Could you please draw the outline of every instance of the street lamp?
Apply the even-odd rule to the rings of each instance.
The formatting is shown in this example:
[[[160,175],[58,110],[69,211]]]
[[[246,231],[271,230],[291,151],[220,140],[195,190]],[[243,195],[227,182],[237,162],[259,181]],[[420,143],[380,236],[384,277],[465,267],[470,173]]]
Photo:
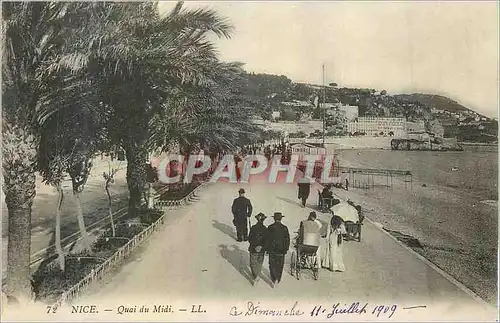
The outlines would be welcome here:
[[[325,148],[325,142],[326,122],[326,91],[327,87],[331,87],[334,88],[338,86],[337,83],[329,83],[329,85],[325,85],[325,75],[324,64],[323,67],[323,114],[323,124],[322,143],[322,147]]]
[[[323,110],[322,135],[322,147],[325,148],[325,140],[326,116],[326,94],[325,75],[325,67],[323,63],[322,67],[323,75]]]

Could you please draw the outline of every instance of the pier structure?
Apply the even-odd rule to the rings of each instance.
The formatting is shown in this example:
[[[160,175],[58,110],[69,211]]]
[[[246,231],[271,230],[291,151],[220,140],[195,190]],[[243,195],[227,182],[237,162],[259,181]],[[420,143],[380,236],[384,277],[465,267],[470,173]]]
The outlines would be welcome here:
[[[413,180],[412,176],[412,172],[408,170],[390,169],[361,168],[355,167],[348,167],[340,166],[340,172],[343,174],[347,174],[348,178],[349,183],[354,187],[367,189],[375,187],[375,177],[385,177],[386,185],[387,188],[393,188],[393,177],[403,177],[405,185],[405,189],[407,189],[409,185],[410,191],[412,188]],[[361,183],[360,181],[360,176],[364,176],[365,182]]]

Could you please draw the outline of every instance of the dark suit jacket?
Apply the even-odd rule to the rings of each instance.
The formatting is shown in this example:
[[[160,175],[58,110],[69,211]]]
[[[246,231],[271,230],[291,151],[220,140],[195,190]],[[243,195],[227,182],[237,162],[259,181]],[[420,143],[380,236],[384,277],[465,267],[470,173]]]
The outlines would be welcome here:
[[[303,197],[307,198],[309,197],[311,184],[309,183],[299,183],[298,186],[298,198],[302,198]]]
[[[250,232],[248,238],[249,244],[250,244],[248,249],[250,253],[256,253],[255,247],[260,246],[262,247],[260,253],[264,253],[267,244],[268,236],[268,230],[264,225],[263,223],[258,222],[258,223],[251,227]]]
[[[248,217],[250,217],[252,213],[253,209],[250,200],[243,196],[240,196],[233,201],[232,208],[232,212],[233,214],[235,219],[240,219]]]
[[[287,254],[290,244],[290,237],[288,229],[286,226],[279,222],[275,222],[268,227],[268,242],[266,250],[268,253],[275,254]]]

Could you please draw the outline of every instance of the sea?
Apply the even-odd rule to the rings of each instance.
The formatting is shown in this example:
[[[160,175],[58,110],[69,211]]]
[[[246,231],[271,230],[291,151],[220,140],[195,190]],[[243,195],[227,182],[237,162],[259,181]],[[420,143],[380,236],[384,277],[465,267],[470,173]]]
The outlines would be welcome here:
[[[451,187],[472,193],[482,200],[498,201],[498,146],[465,146],[463,151],[398,151],[374,149],[363,149],[335,150],[341,166],[388,169],[411,170],[414,180],[425,183]]]

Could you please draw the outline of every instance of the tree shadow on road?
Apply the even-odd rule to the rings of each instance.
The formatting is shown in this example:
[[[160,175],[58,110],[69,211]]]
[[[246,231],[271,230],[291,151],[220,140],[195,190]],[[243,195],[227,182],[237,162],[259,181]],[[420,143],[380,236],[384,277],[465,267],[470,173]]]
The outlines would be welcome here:
[[[220,222],[216,220],[212,220],[212,226],[228,236],[233,239],[236,239],[236,236],[233,227],[221,222]]]
[[[253,282],[252,275],[248,264],[249,260],[249,255],[247,251],[241,249],[237,246],[233,245],[229,247],[226,245],[219,245],[220,251],[221,256],[229,262],[236,270],[252,284]]]

